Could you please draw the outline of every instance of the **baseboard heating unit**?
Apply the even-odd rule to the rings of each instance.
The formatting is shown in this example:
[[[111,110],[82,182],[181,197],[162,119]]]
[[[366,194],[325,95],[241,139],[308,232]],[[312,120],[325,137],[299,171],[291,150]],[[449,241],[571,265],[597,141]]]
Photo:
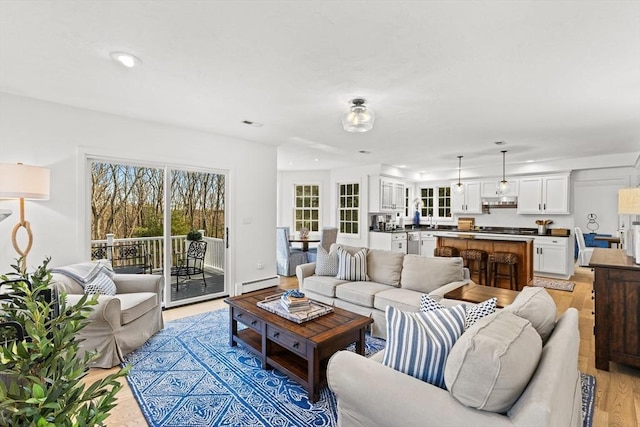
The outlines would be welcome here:
[[[278,275],[271,277],[259,279],[243,282],[236,285],[236,295],[239,295],[254,291],[259,290],[278,285],[279,281]]]

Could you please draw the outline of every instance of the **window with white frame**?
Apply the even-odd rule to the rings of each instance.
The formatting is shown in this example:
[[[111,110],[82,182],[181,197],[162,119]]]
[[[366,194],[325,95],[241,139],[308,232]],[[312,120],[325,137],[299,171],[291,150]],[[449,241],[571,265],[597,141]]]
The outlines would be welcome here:
[[[319,214],[320,208],[319,185],[295,185],[294,192],[295,196],[294,209],[294,215],[295,221],[293,230],[298,231],[303,227],[307,228],[310,232],[315,232],[319,231]]]
[[[437,187],[426,187],[420,189],[420,195],[422,203],[421,216],[426,217],[430,216],[434,219],[452,219],[451,206],[451,190],[449,186]]]
[[[349,183],[347,184],[339,184],[338,189],[338,206],[339,232],[342,234],[359,234],[359,209],[360,187],[358,183]]]

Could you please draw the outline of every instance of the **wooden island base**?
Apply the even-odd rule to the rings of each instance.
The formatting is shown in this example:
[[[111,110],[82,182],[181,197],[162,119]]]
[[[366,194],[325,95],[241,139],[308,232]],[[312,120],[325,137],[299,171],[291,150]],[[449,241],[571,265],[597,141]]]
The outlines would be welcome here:
[[[514,253],[518,256],[519,260],[517,267],[517,290],[520,291],[524,286],[532,284],[533,278],[533,238],[511,239],[502,239],[495,237],[461,234],[457,236],[437,236],[437,247],[447,246],[456,247],[459,251],[466,249],[476,249],[483,250],[490,254],[493,252],[510,252]],[[509,289],[510,285],[508,278],[499,277],[497,281],[497,287]],[[498,265],[498,272],[501,274],[508,274],[509,270],[507,265]],[[480,283],[479,278],[477,273],[473,272],[471,278],[476,284]],[[491,273],[489,270],[488,274],[491,285]]]

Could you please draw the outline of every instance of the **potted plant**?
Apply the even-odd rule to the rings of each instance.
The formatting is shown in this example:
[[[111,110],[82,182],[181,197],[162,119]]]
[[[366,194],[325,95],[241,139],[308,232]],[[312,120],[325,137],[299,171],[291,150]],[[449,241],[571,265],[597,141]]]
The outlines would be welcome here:
[[[200,231],[192,229],[187,234],[187,240],[192,241],[198,241],[202,240],[202,234]]]
[[[87,365],[96,357],[96,353],[85,353],[83,357],[79,357],[79,344],[76,333],[88,324],[87,318],[92,306],[97,304],[97,296],[84,295],[76,305],[66,305],[66,294],[62,293],[57,300],[43,298],[50,290],[51,273],[47,266],[51,258],[47,258],[32,274],[21,272],[23,260],[19,259],[17,265],[11,265],[17,272],[0,276],[0,280],[14,280],[11,284],[12,293],[10,299],[1,301],[1,322],[14,321],[20,324],[25,333],[24,339],[9,339],[0,332],[0,425],[50,427],[103,425],[115,403],[115,396],[122,386],[117,379],[127,374],[129,367],[123,368],[91,384],[86,384],[83,380],[88,370]]]

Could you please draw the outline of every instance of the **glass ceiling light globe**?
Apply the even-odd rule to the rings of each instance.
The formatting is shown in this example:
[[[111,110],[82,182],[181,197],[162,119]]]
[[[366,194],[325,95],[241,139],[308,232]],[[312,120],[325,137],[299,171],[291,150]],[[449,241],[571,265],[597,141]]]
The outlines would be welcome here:
[[[463,184],[462,183],[458,183],[454,185],[453,188],[454,193],[459,195],[464,193],[465,189]]]
[[[502,194],[506,193],[508,192],[510,188],[510,184],[508,181],[504,180],[498,183],[498,191]]]
[[[342,118],[342,122],[344,130],[350,132],[366,132],[372,130],[375,119],[375,114],[370,108],[363,105],[366,101],[363,99],[355,99],[351,101],[353,104],[347,112],[345,112]]]

